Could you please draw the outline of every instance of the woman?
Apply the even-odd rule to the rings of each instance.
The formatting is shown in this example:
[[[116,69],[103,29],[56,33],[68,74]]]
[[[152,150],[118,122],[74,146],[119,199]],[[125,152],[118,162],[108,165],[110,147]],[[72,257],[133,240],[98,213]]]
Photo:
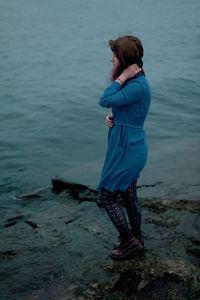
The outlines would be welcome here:
[[[120,235],[120,243],[116,243],[111,253],[112,258],[120,259],[131,255],[144,246],[144,242],[141,231],[141,208],[136,191],[136,184],[140,173],[147,161],[148,149],[143,128],[143,125],[149,109],[151,98],[150,87],[143,71],[143,47],[141,42],[137,37],[128,35],[114,40],[110,40],[109,44],[113,54],[111,61],[113,65],[112,82],[104,92],[102,97],[98,103],[103,107],[112,108],[112,113],[107,116],[106,120],[109,127],[108,142],[108,147],[102,172],[100,182],[97,188],[99,200],[105,208],[110,218]],[[123,198],[129,219],[130,227],[127,222],[126,217],[122,208],[117,200],[119,194]]]

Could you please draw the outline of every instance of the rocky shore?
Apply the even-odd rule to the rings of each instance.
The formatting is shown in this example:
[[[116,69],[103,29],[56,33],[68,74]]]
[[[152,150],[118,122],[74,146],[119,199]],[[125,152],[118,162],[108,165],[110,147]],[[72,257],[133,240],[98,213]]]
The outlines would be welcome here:
[[[59,179],[53,179],[52,187],[20,195],[20,208],[10,211],[5,215],[3,225],[0,229],[0,300],[43,300],[102,299],[167,300],[200,299],[200,201],[189,201],[162,199],[140,199],[143,210],[143,232],[145,240],[145,250],[128,260],[114,261],[110,258],[109,254],[118,235],[110,221],[105,211],[98,202],[96,192],[84,185],[72,183]]]

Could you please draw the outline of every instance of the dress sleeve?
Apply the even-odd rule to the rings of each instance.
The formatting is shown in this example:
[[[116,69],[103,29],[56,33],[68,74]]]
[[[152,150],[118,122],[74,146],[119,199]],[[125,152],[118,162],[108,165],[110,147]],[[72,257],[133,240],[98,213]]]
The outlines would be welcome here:
[[[138,101],[143,97],[144,89],[140,83],[136,82],[132,82],[126,85],[121,90],[121,84],[115,81],[114,81],[104,92],[100,100],[99,99],[99,104],[100,106],[109,108],[110,107],[119,107],[126,106],[133,103]]]

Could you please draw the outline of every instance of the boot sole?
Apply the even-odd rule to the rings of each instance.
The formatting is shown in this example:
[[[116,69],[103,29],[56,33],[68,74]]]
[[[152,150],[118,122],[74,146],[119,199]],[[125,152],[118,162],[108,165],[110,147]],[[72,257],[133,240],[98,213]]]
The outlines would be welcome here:
[[[116,256],[111,253],[111,258],[118,260],[119,260],[130,257],[131,256],[136,253],[138,253],[138,251],[142,250],[144,247],[139,244],[138,246],[133,249],[129,250],[128,252],[121,256]]]
[[[120,246],[115,246],[114,245],[113,250],[115,250]],[[140,246],[143,250],[144,248],[144,244],[143,246],[140,242]]]

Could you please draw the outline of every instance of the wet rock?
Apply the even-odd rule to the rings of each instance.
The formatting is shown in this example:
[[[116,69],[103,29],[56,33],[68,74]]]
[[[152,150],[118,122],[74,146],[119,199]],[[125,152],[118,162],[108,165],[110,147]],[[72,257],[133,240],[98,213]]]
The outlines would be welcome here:
[[[20,195],[19,196],[20,198],[25,199],[39,198],[43,196],[45,194],[47,194],[47,192],[49,189],[49,187],[40,187],[42,188],[38,188],[27,192]]]
[[[9,227],[14,225],[20,222],[24,221],[25,217],[26,216],[21,215],[20,216],[16,216],[8,219],[7,218],[6,223],[4,227]]]
[[[183,213],[181,215],[181,222],[178,227],[177,225],[177,230],[178,230],[182,231],[183,235],[195,245],[198,246],[200,246],[200,214],[198,213]]]
[[[138,189],[146,187],[154,187],[162,184],[165,182],[159,181],[157,182],[156,182],[153,184],[148,184],[138,185],[137,188]]]
[[[131,271],[126,271],[122,273],[122,274],[110,290],[110,292],[120,291],[127,296],[129,296],[135,294],[138,290],[141,279],[140,275],[137,275],[130,270]]]
[[[165,209],[173,208],[177,210],[182,210],[190,211],[196,213],[200,213],[200,201],[198,200],[181,200],[159,199],[148,199],[141,198],[141,201],[143,205],[143,207],[147,208],[150,211],[155,212],[159,212],[167,210]]]
[[[7,218],[8,224],[15,221],[15,226],[10,226],[0,229],[1,242],[0,247],[1,268],[0,273],[0,300],[25,300],[32,299],[37,300],[46,299],[50,300],[81,299],[87,300],[100,299],[106,300],[119,299],[148,299],[159,300],[184,299],[197,300],[199,296],[200,285],[199,252],[200,247],[198,234],[199,228],[199,216],[196,202],[184,202],[182,206],[180,202],[176,203],[172,200],[141,199],[143,210],[143,221],[142,225],[145,242],[145,250],[127,260],[113,261],[109,256],[118,235],[104,209],[99,208],[95,199],[96,195],[94,191],[85,186],[68,183],[62,193],[43,196],[41,200],[29,201],[18,214],[12,218]],[[89,190],[91,199],[87,201],[88,194]],[[76,197],[68,197],[68,192]]]
[[[177,225],[178,223],[178,221],[173,219],[169,220],[170,218],[167,219],[166,217],[165,219],[157,217],[158,218],[156,218],[149,217],[145,219],[145,222],[149,223],[153,223],[153,224],[165,227],[173,227]]]
[[[5,252],[0,252],[0,259],[4,259],[9,258],[18,254],[18,252],[13,250],[9,250]]]
[[[38,227],[37,224],[31,221],[25,220],[24,222],[31,226],[33,228],[37,228]]]
[[[53,191],[58,194],[65,190],[70,191],[71,197],[76,200],[79,200],[79,202],[86,201],[92,201],[92,202],[96,201],[97,196],[97,192],[84,185],[71,182],[67,182],[62,179],[52,179],[52,184],[53,186],[52,191]]]
[[[73,219],[70,219],[66,221],[65,220],[65,224],[70,224],[72,222],[76,221],[77,218]]]
[[[159,279],[161,280],[155,280],[146,285],[146,286],[133,297],[129,299],[136,300],[185,300],[189,300],[187,293],[187,289],[184,287],[180,285],[170,281],[163,280]]]
[[[188,247],[187,249],[187,253],[190,255],[196,256],[196,257],[200,259],[200,252],[200,248],[192,247]],[[200,260],[199,261],[199,266],[200,264]]]
[[[20,215],[20,216],[13,217],[6,220],[6,224],[4,225],[5,229],[6,227],[10,227],[17,224],[21,222],[25,222],[26,223],[33,228],[37,228],[37,224],[29,220],[26,220],[27,216]]]

